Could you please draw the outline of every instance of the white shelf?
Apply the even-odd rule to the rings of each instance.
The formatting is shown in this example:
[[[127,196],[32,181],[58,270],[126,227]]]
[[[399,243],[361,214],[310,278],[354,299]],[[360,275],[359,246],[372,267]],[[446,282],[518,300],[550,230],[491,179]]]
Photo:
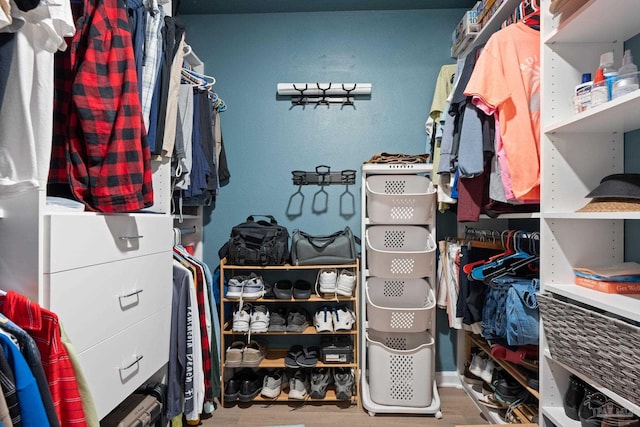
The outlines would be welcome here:
[[[640,16],[637,12],[639,4],[637,0],[591,0],[565,20],[560,23],[555,31],[551,32],[544,40],[545,44],[560,43],[610,42],[627,40],[639,32],[638,20]]]
[[[557,426],[568,427],[581,427],[581,422],[571,419],[565,415],[563,407],[542,407],[542,413],[551,421]]]
[[[490,408],[483,404],[479,403],[479,399],[483,396],[482,392],[474,389],[472,385],[465,382],[461,376],[460,380],[462,387],[469,396],[472,401],[488,421],[493,424],[507,424],[505,420],[500,416],[497,410]]]
[[[561,133],[605,133],[626,132],[640,128],[640,114],[637,113],[640,108],[640,90],[635,91],[581,113],[578,113],[567,119],[552,123],[544,128],[544,132],[548,134]]]
[[[545,283],[545,290],[552,292],[590,306],[596,307],[605,311],[610,312],[636,322],[640,322],[640,294],[611,294],[597,291],[584,287],[573,284],[557,284]]]
[[[545,358],[553,360],[552,361],[589,384],[597,390],[635,414],[640,416],[640,406],[636,405],[635,403],[631,402],[606,388],[593,383],[592,382],[589,377],[585,377],[581,372],[553,358],[548,349],[545,349],[544,354]],[[569,420],[566,415],[564,419]],[[560,425],[564,425],[564,423]]]
[[[515,10],[521,0],[504,0],[499,8],[494,13],[478,33],[474,40],[470,42],[468,46],[461,51],[456,53],[456,57],[464,57],[477,46],[486,43],[493,33],[494,33],[500,29],[502,24]]]
[[[559,219],[582,220],[597,219],[624,220],[628,219],[632,220],[636,220],[640,219],[640,212],[545,212],[542,216],[546,219]],[[585,198],[584,201],[584,206],[591,199]]]
[[[376,164],[372,163],[370,164],[366,164],[362,166],[362,172],[368,173],[393,174],[415,174],[430,173],[433,169],[433,163],[417,163],[405,164],[401,163],[393,164]]]
[[[541,217],[540,212],[532,212],[530,213],[502,213],[496,217],[491,217],[485,214],[481,214],[479,218],[482,219],[489,219],[493,220],[498,219],[528,219],[539,218]]]

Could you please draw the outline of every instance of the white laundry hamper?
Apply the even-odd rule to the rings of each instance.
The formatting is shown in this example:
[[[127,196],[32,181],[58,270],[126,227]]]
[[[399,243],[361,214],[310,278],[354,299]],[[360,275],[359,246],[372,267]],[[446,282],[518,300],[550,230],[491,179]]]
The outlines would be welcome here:
[[[366,293],[367,323],[368,327],[382,332],[420,332],[431,328],[433,313],[436,304],[433,290],[427,280],[421,278],[415,279],[369,277],[366,282]]]
[[[434,271],[436,243],[433,236],[427,228],[414,225],[377,225],[366,228],[366,247],[367,265],[370,275],[380,277],[407,278],[419,278],[433,275]]]
[[[433,205],[436,199],[436,191],[431,181],[428,177],[417,175],[371,175],[366,180],[367,215],[371,224],[422,224],[429,223],[434,212]]]
[[[428,332],[410,333],[390,333],[368,329],[366,337],[367,343],[367,357],[368,379],[371,400],[380,405],[389,405],[405,407],[427,407],[431,405],[433,397],[433,367],[434,339]]]

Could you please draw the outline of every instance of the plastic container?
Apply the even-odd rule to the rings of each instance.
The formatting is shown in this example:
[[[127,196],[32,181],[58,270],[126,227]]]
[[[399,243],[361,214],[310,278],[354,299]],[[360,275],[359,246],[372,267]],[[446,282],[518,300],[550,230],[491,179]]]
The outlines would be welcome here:
[[[612,99],[616,98],[636,90],[640,87],[638,76],[638,67],[633,61],[633,57],[630,50],[625,50],[622,67],[618,71],[618,79],[614,82]]]
[[[590,107],[595,107],[604,103],[608,101],[608,90],[607,83],[604,77],[603,71],[600,67],[596,72],[596,73],[591,90],[591,102]]]
[[[366,282],[365,290],[366,294],[367,320],[368,327],[385,332],[420,332],[431,328],[435,303],[434,293],[426,279],[394,279],[374,277],[370,277]]]
[[[613,52],[606,52],[601,55],[600,62],[600,67],[603,71],[604,78],[607,84],[607,100],[612,100],[613,86],[614,82],[617,80],[618,74],[618,70],[614,66]]]
[[[591,92],[593,85],[593,81],[591,81],[591,73],[584,73],[582,76],[582,83],[576,86],[574,94],[574,109],[576,113],[586,111],[590,107],[591,103]]]
[[[367,265],[370,275],[379,277],[394,278],[420,278],[433,275],[434,271],[436,243],[433,236],[426,227],[412,225],[375,225],[367,228],[365,237],[367,254]]]
[[[425,224],[430,222],[434,211],[433,206],[436,199],[436,191],[430,179],[426,177],[417,175],[373,175],[366,178],[367,215],[371,223],[378,224]]]
[[[367,353],[368,381],[371,401],[381,405],[390,405],[410,407],[425,407],[431,404],[433,396],[433,352],[434,340],[428,332],[412,333],[385,333],[368,328],[366,336],[367,344]]]

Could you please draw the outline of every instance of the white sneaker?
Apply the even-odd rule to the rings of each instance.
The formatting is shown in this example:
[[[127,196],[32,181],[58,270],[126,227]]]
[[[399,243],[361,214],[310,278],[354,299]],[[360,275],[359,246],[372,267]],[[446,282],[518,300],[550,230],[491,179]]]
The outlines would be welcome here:
[[[249,332],[251,319],[251,314],[252,308],[251,304],[242,304],[242,308],[240,308],[236,311],[233,312],[233,317],[232,330],[235,332]]]
[[[326,306],[322,306],[319,310],[317,310],[314,316],[314,325],[316,329],[316,332],[333,332],[333,316],[330,308]]]
[[[336,284],[336,293],[340,295],[347,296],[352,296],[356,285],[356,276],[354,272],[350,270],[341,270],[338,276]]]
[[[482,357],[478,354],[474,354],[473,353],[471,362],[469,366],[469,371],[476,376],[482,378],[482,372],[486,363],[486,359]]]
[[[322,293],[332,293],[332,294],[336,292],[337,274],[336,269],[321,269],[318,273],[316,284],[316,290],[318,290]]]
[[[258,305],[254,306],[250,316],[250,332],[255,333],[267,332],[269,326],[270,316],[269,309],[264,305]]]
[[[345,306],[334,308],[331,314],[333,322],[333,327],[334,331],[351,330],[356,321],[355,313],[349,309]]]
[[[492,383],[493,373],[495,366],[494,361],[489,358],[488,358],[485,363],[480,376],[486,383],[490,384]]]

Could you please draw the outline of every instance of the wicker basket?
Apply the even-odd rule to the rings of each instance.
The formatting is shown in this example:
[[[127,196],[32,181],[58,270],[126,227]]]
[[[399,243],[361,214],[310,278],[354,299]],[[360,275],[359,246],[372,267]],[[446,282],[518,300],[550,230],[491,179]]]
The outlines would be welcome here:
[[[558,299],[547,293],[537,294],[537,299],[550,352],[553,358],[584,374],[594,381],[632,402],[640,406],[640,327],[628,323]]]

